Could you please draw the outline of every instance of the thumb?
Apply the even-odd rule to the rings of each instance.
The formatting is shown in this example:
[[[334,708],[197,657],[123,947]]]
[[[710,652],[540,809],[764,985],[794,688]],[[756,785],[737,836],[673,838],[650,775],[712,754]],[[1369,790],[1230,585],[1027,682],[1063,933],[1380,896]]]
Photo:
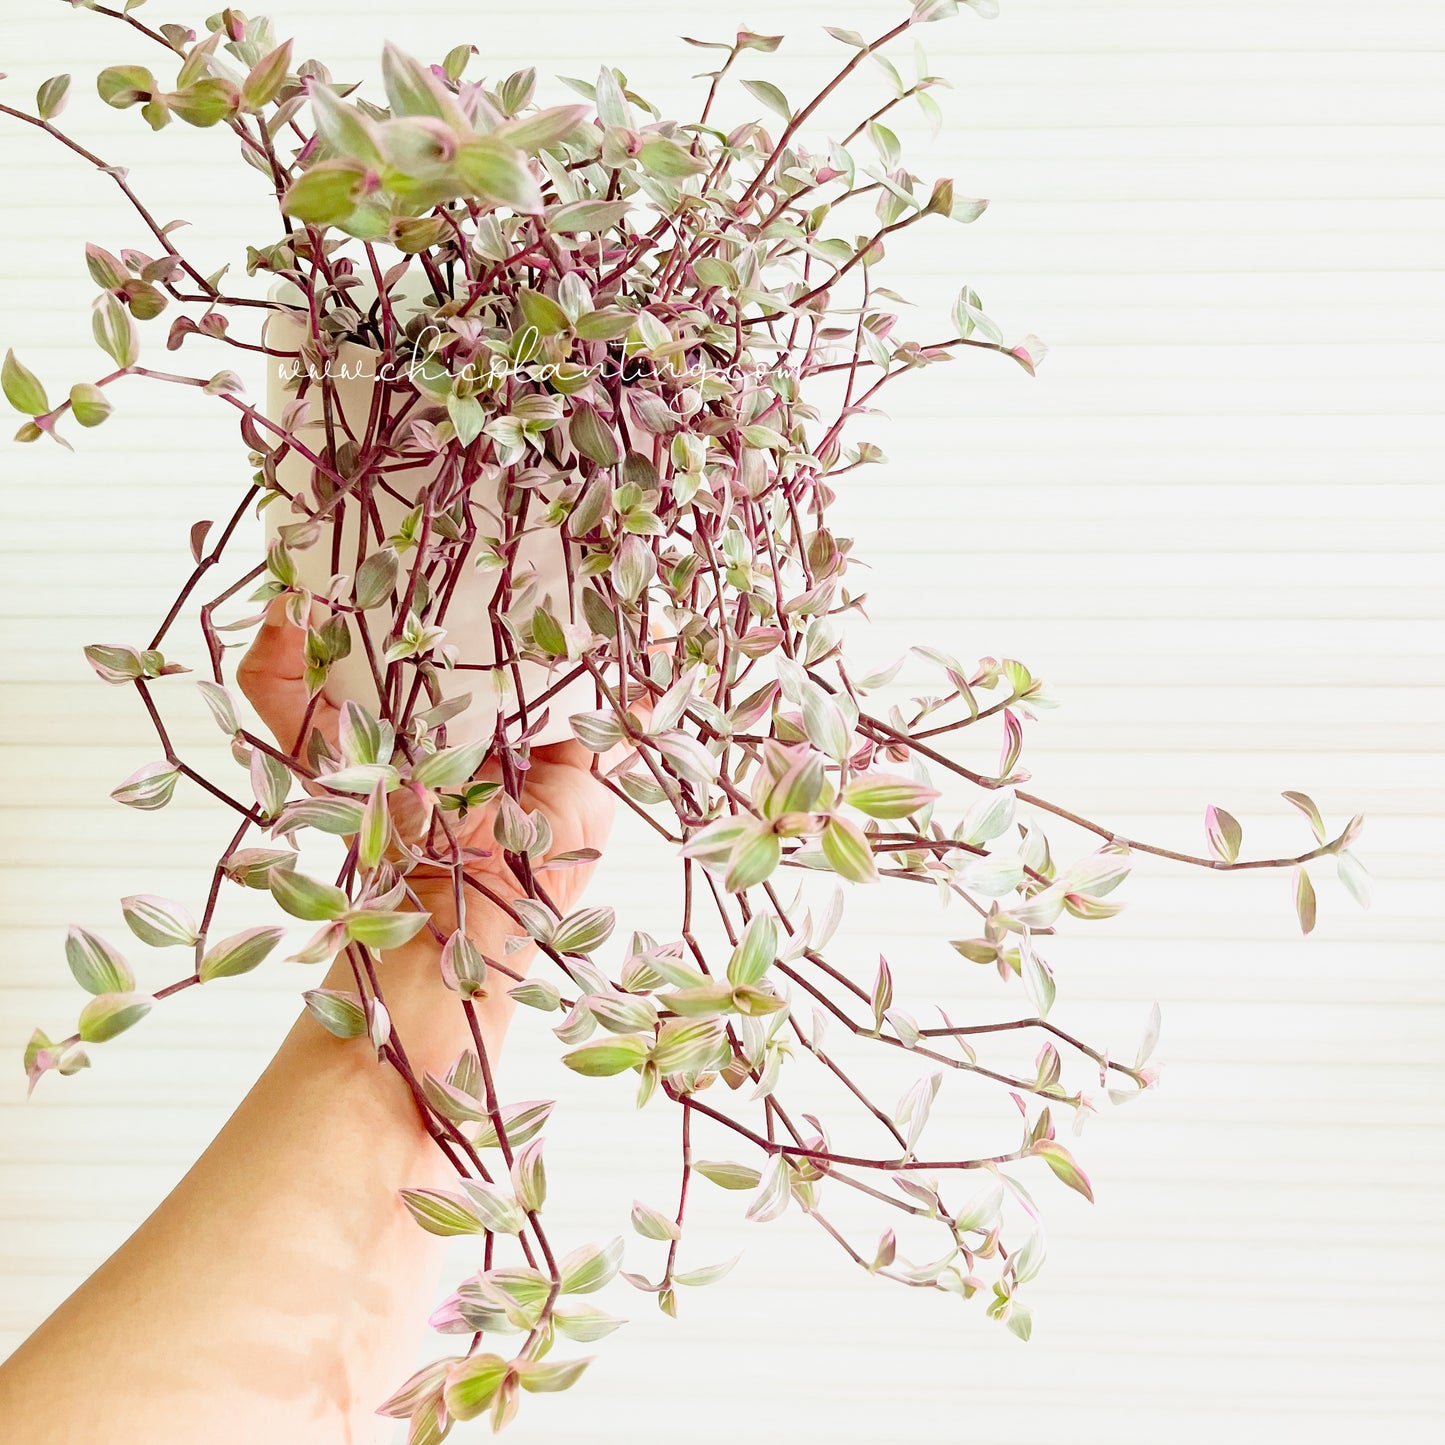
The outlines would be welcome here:
[[[285,596],[271,600],[261,627],[238,668],[237,682],[281,748],[303,756],[305,740],[301,730],[319,729],[330,744],[336,741],[340,711],[324,692],[313,701],[306,680],[305,629],[294,626],[287,615]],[[312,621],[318,621],[319,606],[313,604]]]

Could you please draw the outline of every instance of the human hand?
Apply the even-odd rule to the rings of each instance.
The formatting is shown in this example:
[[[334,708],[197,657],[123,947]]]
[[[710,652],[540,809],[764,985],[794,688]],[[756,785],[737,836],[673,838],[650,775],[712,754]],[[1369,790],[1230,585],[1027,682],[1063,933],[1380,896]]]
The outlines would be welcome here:
[[[238,683],[282,749],[304,757],[307,736],[314,729],[335,746],[342,702],[324,689],[313,705],[305,680],[304,632],[289,622],[282,599],[276,599],[238,670]],[[592,771],[604,772],[625,754],[625,748],[600,758],[571,740],[532,748],[522,783],[520,806],[543,817],[551,831],[551,843],[542,862],[577,853],[600,852],[610,833],[614,812],[613,795]],[[402,838],[413,847],[423,844],[442,863],[459,849],[465,872],[479,887],[505,904],[527,895],[527,887],[496,843],[493,830],[500,806],[498,798],[445,821],[445,829],[434,816],[429,802],[406,789],[393,802],[393,819]],[[537,880],[549,900],[564,914],[577,902],[596,868],[594,859],[542,870]],[[422,865],[412,871],[407,880],[422,903],[444,921],[455,917],[451,869]],[[481,781],[501,781],[501,762],[489,757],[475,777]]]

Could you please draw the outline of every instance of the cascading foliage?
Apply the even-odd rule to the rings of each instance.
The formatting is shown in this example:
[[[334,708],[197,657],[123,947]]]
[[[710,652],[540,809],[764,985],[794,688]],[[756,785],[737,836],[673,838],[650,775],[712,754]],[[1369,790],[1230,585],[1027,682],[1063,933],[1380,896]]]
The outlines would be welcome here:
[[[1061,916],[1105,920],[1137,851],[1213,869],[1290,868],[1303,929],[1315,920],[1308,862],[1330,858],[1362,903],[1368,880],[1349,849],[1360,819],[1332,838],[1307,796],[1284,794],[1309,817],[1316,843],[1297,857],[1241,861],[1239,823],[1210,807],[1203,857],[1129,840],[1022,788],[1023,723],[1050,700],[1024,664],[916,648],[937,677],[926,696],[880,704],[897,670],[854,677],[844,654],[854,545],[828,524],[846,474],[884,458],[851,427],[897,377],[984,350],[1032,371],[1043,350],[1032,337],[1012,346],[964,286],[947,336],[923,341],[900,335],[899,296],[884,284],[889,238],[916,225],[971,223],[985,206],[910,172],[888,119],[906,104],[941,119],[921,49],[912,81],[884,53],[959,5],[925,0],[875,38],[833,27],[838,73],[807,103],[733,70],[780,48],[778,35],[690,42],[716,62],[695,120],[666,120],[612,68],[568,84],[586,103],[537,107],[535,71],[468,81],[473,45],[429,66],[391,47],[381,62],[385,105],[278,40],[271,21],[224,9],[201,34],[80,0],[121,27],[128,58],[98,76],[100,98],[160,129],[175,120],[227,133],[248,167],[233,183],[275,203],[275,224],[228,271],[204,274],[119,170],[59,129],[69,76],[42,85],[33,111],[0,106],[103,170],[134,204],[139,245],[115,253],[88,245],[96,340],[111,366],[53,405],[39,378],[8,353],[2,379],[25,442],[104,422],[117,384],[199,388],[236,419],[252,473],[227,521],[192,528],[193,571],[151,638],[85,649],[102,680],[137,691],[164,752],[113,792],[128,807],[160,809],[178,789],[202,789],[230,819],[200,917],[166,898],[124,899],[125,922],[145,945],[183,947],[194,961],[170,987],[148,996],[108,940],[73,928],[65,951],[89,1000],[68,1037],[33,1036],[27,1071],[72,1073],[167,994],[258,968],[283,940],[281,925],[212,936],[227,889],[268,889],[284,914],[320,925],[296,959],[351,959],[355,991],[310,990],[306,1003],[328,1029],[401,1070],[459,1176],[453,1191],[403,1191],[421,1228],[479,1238],[479,1271],[460,1283],[433,1323],[470,1343],[420,1372],[382,1407],[427,1443],[485,1411],[500,1428],[526,1391],[565,1389],[584,1368],[555,1342],[597,1340],[621,1323],[584,1300],[620,1271],[621,1240],[559,1256],[547,1240],[542,1138],[551,1105],[499,1103],[480,1036],[443,1077],[412,1075],[376,977],[375,956],[431,928],[459,1010],[496,988],[559,1019],[560,1061],[583,1076],[636,1074],[638,1106],[661,1099],[681,1116],[681,1182],[674,1212],[638,1205],[631,1225],[666,1249],[659,1276],[625,1276],[673,1313],[676,1287],[709,1283],[726,1269],[679,1265],[690,1185],[751,1192],[750,1220],[802,1209],[870,1274],[971,1298],[1025,1339],[1031,1318],[1018,1293],[1043,1261],[1035,1207],[1023,1183],[1035,1163],[1092,1197],[1055,1120],[1093,1107],[1074,1074],[1120,1100],[1148,1088],[1157,1015],[1132,1063],[1114,1059],[1050,1021],[1056,986],[1039,946]],[[615,935],[612,908],[555,909],[548,874],[594,854],[556,854],[546,816],[523,805],[529,749],[579,687],[588,705],[567,717],[604,785],[642,821],[683,909],[671,936]],[[954,907],[936,927],[962,958],[1016,982],[1026,1001],[1003,1019],[919,1023],[905,968],[852,971],[831,951],[848,889],[862,885]],[[236,653],[277,597],[304,638],[312,696],[353,648],[364,651],[375,703],[347,702],[336,730],[274,741],[251,730],[230,688]],[[449,875],[459,916],[482,894],[544,958],[532,979],[440,926],[416,901],[418,870]],[[963,1156],[928,1118],[945,1080],[1014,1101],[1023,1118],[986,1157]],[[163,720],[174,689],[200,688],[239,768],[211,777],[178,755]],[[249,400],[235,372],[156,367],[151,356],[258,349],[295,376],[280,412]],[[472,810],[488,814],[521,896],[503,898],[470,875],[455,825]],[[455,589],[480,571],[496,585],[484,664],[446,621]],[[338,406],[335,362],[344,343],[382,360],[368,416]],[[463,672],[498,714],[486,737],[449,746]],[[552,595],[519,560],[524,541],[545,532],[564,550],[566,595]],[[298,844],[318,832],[341,840],[345,860],[331,881],[298,868]],[[896,1103],[859,1081],[883,1057],[908,1063],[916,1080]],[[852,83],[858,122],[813,140],[819,108]],[[1039,1042],[1031,1072],[989,1062],[986,1047],[1024,1036]],[[865,1238],[835,1223],[829,1199],[851,1196],[878,1216]],[[828,1115],[802,1114],[790,1099],[810,1072],[832,1089]],[[1058,864],[1043,827],[1061,820],[1095,850]],[[989,730],[1002,735],[997,767],[981,772],[955,754]],[[274,539],[263,562],[232,539],[263,508]],[[907,1262],[890,1220],[930,1261]],[[738,106],[753,117],[726,130],[714,115]],[[169,320],[164,346],[140,331]]]

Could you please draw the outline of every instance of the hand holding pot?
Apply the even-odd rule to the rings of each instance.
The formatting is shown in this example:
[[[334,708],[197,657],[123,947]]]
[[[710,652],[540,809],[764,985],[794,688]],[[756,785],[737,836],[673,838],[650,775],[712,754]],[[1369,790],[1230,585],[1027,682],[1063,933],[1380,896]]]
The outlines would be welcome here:
[[[626,750],[599,758],[573,740],[533,747],[521,780],[520,805],[525,812],[539,814],[552,833],[544,861],[564,855],[600,853],[609,836],[614,814],[614,797],[593,771],[605,772]],[[341,708],[324,688],[313,704],[305,680],[304,632],[289,622],[283,603],[273,602],[265,621],[237,671],[239,684],[282,750],[304,755],[307,734],[314,729],[335,745]],[[506,906],[527,895],[525,887],[493,834],[502,802],[501,794],[487,803],[446,817],[445,826],[464,858],[464,874],[475,886],[466,889],[466,929],[482,951],[499,956],[504,935],[521,931],[505,915]],[[413,847],[427,838],[442,858],[451,850],[430,799],[407,788],[393,794],[392,815],[399,834]],[[454,882],[449,868],[415,868],[407,883],[444,933],[456,927]],[[575,907],[595,870],[596,858],[585,858],[539,872],[537,882],[560,913]],[[453,1029],[463,1021],[455,997],[438,988],[428,990],[429,1010],[444,1010]],[[512,1008],[504,990],[492,989],[487,1004],[503,1025]],[[503,781],[500,760],[488,757],[476,776],[478,781]],[[529,966],[535,951],[524,950],[506,957],[507,968],[520,974]],[[350,987],[350,972],[340,960],[333,970],[338,987]],[[393,998],[399,981],[388,982],[388,999]]]

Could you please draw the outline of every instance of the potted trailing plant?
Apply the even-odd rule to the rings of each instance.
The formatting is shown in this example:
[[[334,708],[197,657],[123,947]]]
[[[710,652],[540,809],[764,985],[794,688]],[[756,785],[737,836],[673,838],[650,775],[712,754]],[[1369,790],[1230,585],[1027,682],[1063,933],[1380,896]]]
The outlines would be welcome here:
[[[1024,1339],[1031,1319],[1020,1293],[1042,1260],[1029,1177],[1050,1174],[1090,1198],[1091,1184],[1057,1130],[1064,1116],[1149,1089],[1155,1022],[1129,1060],[1113,1058],[1055,1022],[1050,944],[1059,919],[1107,920],[1136,853],[1209,869],[1288,869],[1303,930],[1314,925],[1313,864],[1333,859],[1346,886],[1363,899],[1357,818],[1332,836],[1309,797],[1287,792],[1315,835],[1295,857],[1243,859],[1237,820],[1211,806],[1197,854],[1130,839],[1026,788],[1024,728],[1052,700],[1020,660],[958,661],[930,639],[915,649],[935,672],[926,696],[894,698],[896,667],[862,677],[847,657],[854,543],[834,532],[829,512],[849,473],[883,459],[855,428],[899,377],[978,354],[1033,372],[1042,346],[1008,342],[970,287],[959,291],[947,336],[906,337],[887,281],[889,239],[914,226],[972,223],[984,205],[907,169],[889,118],[907,104],[936,117],[938,76],[901,73],[889,49],[959,10],[955,0],[919,0],[873,38],[837,28],[838,73],[806,102],[736,70],[782,40],[751,32],[697,45],[712,63],[700,112],[684,123],[662,117],[613,67],[569,84],[581,103],[538,105],[535,71],[474,80],[469,44],[432,66],[389,47],[378,95],[295,54],[267,20],[224,9],[200,33],[81,0],[119,25],[126,52],[96,83],[123,123],[210,127],[239,150],[242,180],[274,204],[274,224],[229,271],[205,274],[128,177],[61,129],[69,76],[41,85],[34,108],[0,107],[102,170],[135,206],[134,246],[87,249],[103,365],[59,399],[11,352],[2,379],[25,443],[99,425],[131,387],[199,389],[235,419],[252,473],[228,518],[191,530],[192,571],[153,634],[85,649],[103,681],[136,691],[164,754],[117,786],[116,800],[149,811],[196,787],[230,814],[202,909],[151,896],[123,900],[124,919],[142,944],[184,948],[189,963],[169,987],[146,995],[110,940],[72,929],[65,952],[89,999],[74,1030],[35,1035],[24,1057],[31,1079],[87,1066],[88,1050],[139,1023],[160,997],[272,964],[284,928],[220,928],[231,889],[263,890],[314,931],[292,957],[347,968],[351,987],[308,990],[306,1005],[338,1039],[404,1074],[428,1130],[458,1171],[454,1189],[403,1191],[420,1228],[479,1238],[477,1264],[433,1320],[461,1342],[381,1405],[427,1442],[474,1415],[505,1425],[525,1390],[566,1388],[582,1370],[565,1341],[598,1339],[616,1324],[584,1299],[621,1268],[621,1241],[556,1252],[546,1236],[545,1105],[509,1102],[475,1023],[476,999],[496,990],[554,1016],[560,1064],[584,1076],[632,1075],[638,1104],[682,1116],[678,1205],[633,1212],[635,1232],[662,1245],[661,1265],[625,1276],[664,1308],[721,1272],[681,1257],[690,1188],[746,1190],[753,1221],[801,1208],[867,1273],[971,1299]],[[560,746],[641,822],[681,904],[673,933],[654,938],[575,895],[597,852],[586,837],[562,837],[527,782],[538,761]],[[865,886],[954,905],[936,931],[971,966],[995,970],[1019,999],[1002,1017],[953,1019],[946,1000],[913,997],[906,963],[854,973],[832,951],[850,891]],[[412,1071],[375,964],[385,952],[425,935],[475,1041],[437,1075]],[[249,723],[235,691],[237,646],[262,626],[292,637],[302,709],[275,737]],[[967,1080],[1021,1111],[990,1152],[962,1157],[928,1127],[936,1097]],[[236,760],[233,777],[204,772],[178,754],[164,722],[170,696],[198,687]],[[869,68],[887,87],[831,138],[815,135],[817,111]],[[507,945],[483,957],[465,923],[480,898],[507,918]],[[797,1112],[789,1089],[808,1070],[839,1085],[828,1117]],[[252,399],[216,350],[265,354],[269,393]],[[866,1238],[834,1225],[829,1199],[848,1192],[878,1213]],[[873,1059],[908,1068],[901,1099],[875,1093]],[[1030,1069],[990,1059],[990,1042],[1036,1040]],[[267,524],[265,556],[236,543],[257,511]],[[1062,823],[1076,842],[1060,857],[1047,830]]]

